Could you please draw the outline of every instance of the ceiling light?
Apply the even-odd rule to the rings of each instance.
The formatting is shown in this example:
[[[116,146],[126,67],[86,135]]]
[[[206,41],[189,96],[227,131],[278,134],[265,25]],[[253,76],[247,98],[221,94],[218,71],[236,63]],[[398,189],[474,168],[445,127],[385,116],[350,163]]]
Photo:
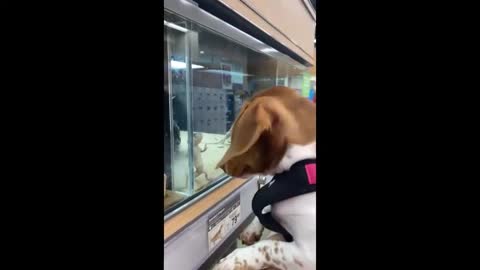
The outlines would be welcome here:
[[[176,60],[171,60],[171,68],[174,69],[185,69],[186,67],[186,66],[185,62],[175,61]],[[199,69],[204,68],[204,66],[193,64],[192,65],[192,69]]]
[[[278,52],[278,51],[272,48],[263,48],[265,49],[261,49],[261,51],[266,53],[271,52]]]
[[[173,29],[175,29],[182,32],[186,32],[189,30],[185,28],[173,23],[169,22],[168,22],[164,20],[164,25]]]

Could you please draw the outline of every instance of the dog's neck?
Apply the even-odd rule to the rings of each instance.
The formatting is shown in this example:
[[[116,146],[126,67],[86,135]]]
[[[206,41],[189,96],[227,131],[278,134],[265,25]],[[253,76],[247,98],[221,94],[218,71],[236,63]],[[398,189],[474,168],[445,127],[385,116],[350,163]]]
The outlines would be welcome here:
[[[292,165],[299,161],[307,159],[316,159],[316,141],[311,143],[306,145],[289,145],[285,154],[277,166],[272,170],[267,173],[268,175],[272,175],[281,173],[289,170]]]

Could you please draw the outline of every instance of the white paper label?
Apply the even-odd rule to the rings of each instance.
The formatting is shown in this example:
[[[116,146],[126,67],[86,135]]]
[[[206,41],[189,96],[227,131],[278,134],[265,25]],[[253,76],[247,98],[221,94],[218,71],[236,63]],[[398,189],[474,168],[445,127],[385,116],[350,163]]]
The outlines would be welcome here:
[[[216,247],[236,226],[240,219],[241,208],[240,207],[240,196],[236,196],[233,200],[217,211],[212,215],[208,219],[208,239],[209,251]]]

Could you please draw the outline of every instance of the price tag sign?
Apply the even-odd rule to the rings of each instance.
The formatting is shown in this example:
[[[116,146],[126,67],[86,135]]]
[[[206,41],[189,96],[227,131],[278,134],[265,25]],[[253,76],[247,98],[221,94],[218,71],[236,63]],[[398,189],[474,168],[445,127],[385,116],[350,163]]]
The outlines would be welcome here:
[[[217,211],[208,218],[208,238],[209,252],[213,249],[233,230],[240,220],[240,215],[241,211],[240,204],[240,195],[239,195]]]

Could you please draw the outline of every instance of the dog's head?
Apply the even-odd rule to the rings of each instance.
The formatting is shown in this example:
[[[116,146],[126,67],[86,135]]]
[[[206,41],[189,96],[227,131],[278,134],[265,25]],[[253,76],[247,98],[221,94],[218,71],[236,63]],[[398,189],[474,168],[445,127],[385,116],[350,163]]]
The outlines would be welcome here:
[[[284,156],[289,145],[305,145],[316,141],[316,104],[301,96],[293,89],[278,86],[259,92],[243,105],[233,126],[231,140],[231,145],[217,166],[221,168],[229,175],[239,177],[254,174],[266,173],[276,167]]]

